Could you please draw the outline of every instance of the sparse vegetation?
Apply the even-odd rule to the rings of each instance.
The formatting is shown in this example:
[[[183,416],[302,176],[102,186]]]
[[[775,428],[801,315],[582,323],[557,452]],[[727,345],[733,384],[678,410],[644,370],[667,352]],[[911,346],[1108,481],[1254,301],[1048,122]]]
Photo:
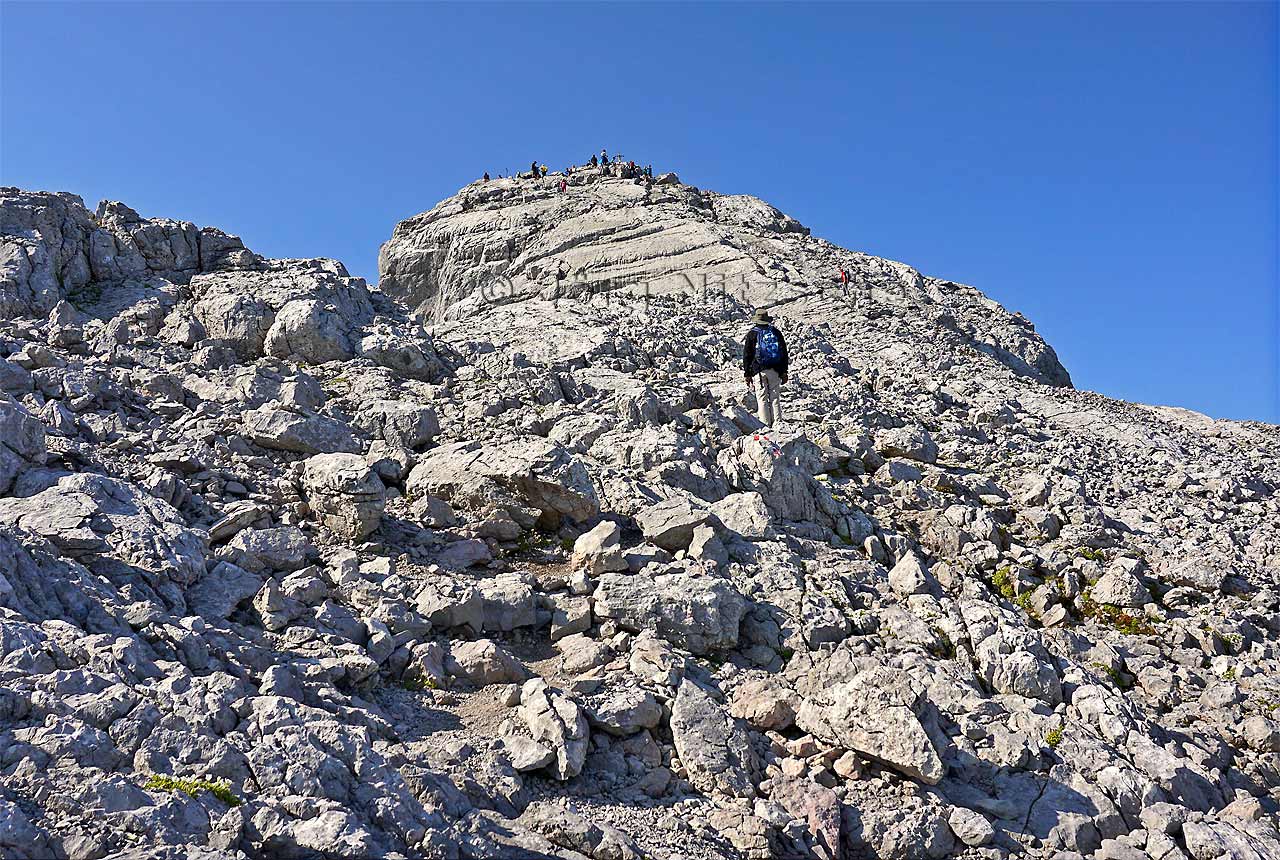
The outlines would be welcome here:
[[[1132,686],[1132,682],[1120,671],[1100,662],[1095,662],[1090,665],[1099,671],[1107,677],[1116,688],[1123,690],[1129,690]]]
[[[231,790],[229,781],[217,782],[205,779],[192,779],[178,778],[167,775],[153,774],[144,785],[144,789],[153,791],[182,792],[194,798],[201,792],[207,792],[228,806],[239,806],[242,801]]]
[[[1005,566],[996,570],[992,578],[992,583],[998,593],[1005,598],[1009,600],[1013,600],[1015,596],[1012,579],[1010,566]]]
[[[937,636],[939,641],[938,656],[947,659],[954,659],[956,652],[956,648],[954,643],[945,631],[935,628],[934,631]]]
[[[436,690],[440,688],[440,684],[433,678],[426,676],[406,679],[402,681],[402,687],[407,690],[414,691]]]
[[[1085,546],[1081,546],[1076,551],[1076,555],[1084,558],[1087,560],[1101,563],[1105,561],[1105,555],[1102,550],[1092,548]]]
[[[1096,602],[1092,598],[1089,590],[1085,589],[1082,594],[1083,606],[1082,614],[1100,623],[1106,624],[1127,635],[1154,635],[1157,631],[1149,620],[1135,616],[1116,606]]]
[[[1052,749],[1057,747],[1060,743],[1063,737],[1063,731],[1061,727],[1057,727],[1047,732],[1044,739],[1046,745]]]

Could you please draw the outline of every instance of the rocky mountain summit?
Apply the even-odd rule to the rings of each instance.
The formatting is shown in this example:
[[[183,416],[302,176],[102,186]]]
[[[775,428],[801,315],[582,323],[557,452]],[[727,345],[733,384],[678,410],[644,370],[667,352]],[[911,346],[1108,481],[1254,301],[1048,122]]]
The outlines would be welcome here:
[[[1280,428],[1122,402],[1079,390],[1032,324],[968,287],[830,244],[759,199],[700,191],[669,173],[649,183],[587,170],[476,183],[393,229],[374,289],[333,260],[265,260],[229,234],[103,202],[93,214],[73,195],[0,188],[0,857],[127,860],[266,858],[671,858],[1249,860],[1280,858]],[[741,335],[756,307],[772,311],[792,348],[782,427],[761,428],[738,369]]]

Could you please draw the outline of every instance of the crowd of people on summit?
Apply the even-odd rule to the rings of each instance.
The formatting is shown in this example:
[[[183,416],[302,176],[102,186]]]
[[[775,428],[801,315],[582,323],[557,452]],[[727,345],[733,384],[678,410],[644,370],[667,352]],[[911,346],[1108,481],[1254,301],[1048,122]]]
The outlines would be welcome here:
[[[625,160],[620,154],[610,158],[606,149],[602,149],[598,156],[593,154],[586,164],[580,166],[570,165],[565,168],[558,186],[561,193],[567,191],[568,182],[566,178],[576,172],[590,168],[600,170],[602,175],[625,179],[631,179],[640,184],[651,185],[655,179],[652,165],[639,165],[633,160]],[[548,177],[548,165],[532,161],[529,171],[513,174],[514,179],[540,179]],[[488,182],[492,180],[490,174],[486,171],[483,175],[483,181]],[[506,178],[502,173],[497,178]]]

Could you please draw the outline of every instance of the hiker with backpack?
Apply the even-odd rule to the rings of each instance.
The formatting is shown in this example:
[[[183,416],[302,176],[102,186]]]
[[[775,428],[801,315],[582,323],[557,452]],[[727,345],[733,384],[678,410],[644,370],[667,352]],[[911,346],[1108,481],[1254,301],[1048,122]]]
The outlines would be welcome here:
[[[786,343],[780,331],[772,323],[772,316],[765,310],[758,310],[752,318],[752,328],[748,331],[744,343],[743,369],[748,388],[755,391],[759,418],[766,427],[774,427],[775,421],[780,423],[782,419],[780,388],[787,381],[789,360]]]

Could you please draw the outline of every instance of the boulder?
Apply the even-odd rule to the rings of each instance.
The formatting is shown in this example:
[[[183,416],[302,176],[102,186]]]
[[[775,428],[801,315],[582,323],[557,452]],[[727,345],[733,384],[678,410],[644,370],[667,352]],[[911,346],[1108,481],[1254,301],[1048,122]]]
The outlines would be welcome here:
[[[243,420],[244,432],[253,442],[267,449],[305,454],[334,453],[340,452],[354,454],[362,451],[349,426],[334,419],[304,410],[294,411],[272,406],[264,406],[244,413]]]
[[[219,554],[251,572],[272,571],[292,571],[303,567],[312,548],[310,542],[305,533],[295,526],[282,526],[268,529],[246,529],[239,532]]]
[[[349,335],[349,323],[334,306],[313,299],[298,299],[287,302],[276,314],[274,321],[265,336],[264,349],[268,355],[305,364],[320,364],[332,361],[343,361],[352,357],[353,350]]]
[[[641,573],[632,575],[608,573],[601,576],[594,594],[596,617],[613,619],[626,630],[651,632],[697,655],[732,648],[738,644],[739,626],[748,603],[727,579],[683,573],[662,574],[654,577]]]
[[[771,679],[751,679],[735,688],[730,698],[729,714],[744,720],[759,731],[784,731],[794,724],[796,709],[799,703],[799,696],[783,684]]]
[[[396,447],[417,450],[430,444],[441,430],[435,411],[430,406],[409,402],[385,400],[375,400],[363,404],[352,420],[355,426],[372,436]]]
[[[135,582],[148,593],[153,586],[176,598],[164,581],[183,586],[193,584],[205,573],[207,545],[204,535],[189,529],[179,511],[133,484],[96,474],[80,473],[60,478],[54,486],[28,498],[0,499],[0,524],[16,526],[49,539],[61,551],[115,577]]]
[[[457,443],[438,447],[426,453],[410,473],[405,487],[413,495],[433,495],[444,499],[454,506],[476,510],[508,506],[519,509],[527,506],[537,511],[540,524],[554,528],[563,517],[579,521],[587,520],[599,512],[599,501],[590,476],[582,463],[562,447],[544,439],[523,437],[504,444],[484,445],[474,442]]]
[[[886,458],[899,457],[931,464],[937,462],[938,448],[926,429],[920,427],[908,426],[879,431],[875,436],[875,449]]]
[[[349,541],[361,541],[376,530],[381,522],[386,500],[384,484],[361,456],[348,453],[331,453],[312,456],[305,462],[301,482],[304,495],[312,511],[326,528],[338,538]]]
[[[428,338],[421,336],[411,339],[387,332],[376,332],[365,337],[359,342],[358,350],[360,355],[404,377],[432,383],[440,382],[449,372],[448,366],[433,349]]]
[[[551,749],[555,758],[548,768],[557,779],[566,780],[578,775],[584,765],[590,736],[587,716],[570,697],[562,691],[551,688],[543,678],[534,678],[525,682],[521,690],[521,701],[518,712],[528,727],[534,740]]]
[[[645,509],[636,515],[636,520],[646,539],[658,546],[673,552],[687,548],[697,528],[709,521],[711,514],[706,509],[694,506],[689,500],[681,497],[674,497],[660,502]]]
[[[762,495],[757,492],[737,492],[729,495],[710,506],[710,511],[723,527],[747,540],[755,541],[768,539],[771,534],[771,513]]]
[[[1090,589],[1090,595],[1096,602],[1127,608],[1138,608],[1151,602],[1150,594],[1135,575],[1126,569],[1117,566],[1109,569]]]
[[[939,587],[923,559],[916,552],[907,552],[889,572],[889,582],[894,591],[903,596],[936,592]]]
[[[620,736],[628,736],[645,729],[655,728],[659,723],[663,715],[662,708],[651,693],[632,687],[628,687],[614,692],[593,708],[591,714],[594,723],[611,735]]]
[[[507,683],[522,683],[530,674],[517,658],[488,638],[474,641],[459,643],[452,646],[446,667],[451,674],[477,686]]]
[[[903,671],[881,666],[858,673],[851,680],[819,691],[813,696],[805,699],[797,713],[796,726],[829,744],[858,752],[906,775],[930,785],[936,785],[947,772],[939,753],[921,720],[929,706],[924,689]]]
[[[575,569],[581,569],[591,576],[597,576],[605,572],[627,570],[627,563],[620,544],[621,530],[616,522],[605,520],[578,537],[575,541],[570,562]]]
[[[253,598],[259,591],[263,583],[262,577],[228,562],[218,564],[185,593],[189,611],[211,621],[217,621],[228,618],[238,605]]]
[[[844,511],[828,490],[784,455],[781,448],[767,437],[758,435],[741,436],[717,455],[717,463],[728,479],[730,485],[738,491],[759,493],[773,518],[802,522],[812,522],[833,529],[843,519]]]
[[[745,726],[726,712],[701,686],[686,678],[682,681],[672,707],[670,729],[677,754],[695,788],[709,795],[726,795],[743,798],[754,798],[759,768],[759,762]]]

